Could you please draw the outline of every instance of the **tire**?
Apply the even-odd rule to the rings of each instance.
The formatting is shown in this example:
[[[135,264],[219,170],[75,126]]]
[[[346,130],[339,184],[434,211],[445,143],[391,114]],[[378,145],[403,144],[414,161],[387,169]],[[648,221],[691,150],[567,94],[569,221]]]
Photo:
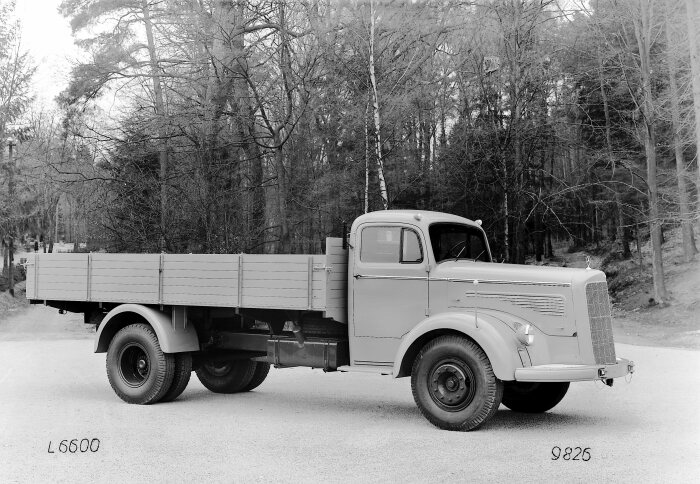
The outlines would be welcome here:
[[[417,405],[424,417],[434,425],[445,430],[463,431],[474,430],[493,416],[498,409],[503,393],[503,384],[494,374],[489,359],[480,347],[469,339],[454,335],[439,336],[426,344],[419,353],[413,364],[411,378],[412,392]]]
[[[178,353],[174,354],[175,360],[175,370],[173,380],[171,386],[165,394],[160,400],[160,402],[169,402],[175,400],[185,389],[190,381],[192,369],[192,355],[188,352],[183,353]]]
[[[204,356],[201,361],[196,370],[197,377],[206,388],[215,393],[230,394],[245,391],[246,387],[251,383],[256,369],[256,362],[249,360],[239,360],[222,357],[209,357]]]
[[[503,405],[515,412],[532,413],[543,413],[553,408],[563,399],[567,392],[569,387],[569,382],[548,382],[544,383],[516,382],[504,382],[504,393],[502,401]]]
[[[258,387],[266,378],[269,372],[270,368],[270,364],[265,362],[255,362],[255,369],[251,381],[240,391],[250,391]]]
[[[117,332],[110,343],[107,353],[106,364],[107,373],[110,384],[117,395],[127,403],[136,404],[150,404],[158,402],[166,393],[171,386],[175,371],[175,355],[163,353],[161,349],[155,334],[150,326],[142,323],[127,326]]]

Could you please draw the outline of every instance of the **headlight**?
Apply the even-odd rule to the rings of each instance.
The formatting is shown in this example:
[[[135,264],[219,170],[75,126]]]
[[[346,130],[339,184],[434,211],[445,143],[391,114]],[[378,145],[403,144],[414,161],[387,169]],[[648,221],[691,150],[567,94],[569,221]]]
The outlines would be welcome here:
[[[528,324],[524,325],[519,325],[516,329],[516,335],[519,342],[524,345],[528,346],[532,344],[534,340],[534,336],[531,332],[531,325]]]

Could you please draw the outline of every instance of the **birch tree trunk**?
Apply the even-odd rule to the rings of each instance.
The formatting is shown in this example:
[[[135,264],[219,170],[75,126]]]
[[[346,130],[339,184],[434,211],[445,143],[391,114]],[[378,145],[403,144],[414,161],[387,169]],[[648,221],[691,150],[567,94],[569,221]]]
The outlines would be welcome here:
[[[381,127],[377,86],[374,61],[374,44],[375,22],[375,14],[374,1],[370,0],[370,25],[369,48],[369,72],[372,91],[373,107],[376,143],[377,165],[380,190],[383,207],[386,210],[389,206],[386,184],[384,175],[381,138]]]
[[[691,212],[687,186],[685,163],[683,155],[683,149],[680,137],[680,113],[676,75],[677,70],[675,57],[671,49],[673,42],[670,23],[668,17],[669,1],[667,0],[664,15],[667,45],[666,50],[668,70],[672,124],[672,143],[675,155],[677,182],[679,194],[679,206],[682,234],[683,257],[686,262],[690,262],[697,251],[694,242]]]
[[[635,33],[639,50],[642,87],[643,135],[647,165],[647,179],[649,195],[649,222],[652,250],[652,271],[655,294],[655,301],[659,304],[664,304],[668,297],[664,279],[662,255],[661,224],[658,205],[658,189],[657,184],[655,118],[651,87],[650,70],[651,20],[649,0],[640,0],[640,16],[634,19]]]
[[[369,106],[369,98],[366,105],[364,124],[365,132],[365,176],[364,199],[364,213],[369,213],[369,157],[370,153],[369,142],[369,128],[368,124]]]

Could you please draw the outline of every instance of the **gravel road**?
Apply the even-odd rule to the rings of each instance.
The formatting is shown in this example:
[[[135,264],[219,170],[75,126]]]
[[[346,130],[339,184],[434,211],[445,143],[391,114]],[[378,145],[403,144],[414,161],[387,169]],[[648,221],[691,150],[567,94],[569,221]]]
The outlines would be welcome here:
[[[92,336],[75,315],[60,316],[48,308],[37,307],[0,323],[0,482],[204,482],[417,482],[440,481],[467,482],[696,482],[700,472],[700,352],[678,349],[617,345],[618,355],[636,360],[637,373],[629,384],[619,379],[612,389],[593,383],[573,384],[565,400],[550,413],[532,416],[516,414],[503,407],[489,424],[472,433],[438,431],[420,416],[411,396],[409,380],[370,375],[329,373],[305,369],[272,370],[268,378],[256,391],[237,395],[216,395],[207,391],[194,377],[184,394],[175,402],[150,406],[127,405],[115,396],[106,379],[103,354],[92,354]],[[99,439],[97,452],[62,453],[57,449],[63,439]],[[552,447],[590,447],[590,461],[552,460]]]

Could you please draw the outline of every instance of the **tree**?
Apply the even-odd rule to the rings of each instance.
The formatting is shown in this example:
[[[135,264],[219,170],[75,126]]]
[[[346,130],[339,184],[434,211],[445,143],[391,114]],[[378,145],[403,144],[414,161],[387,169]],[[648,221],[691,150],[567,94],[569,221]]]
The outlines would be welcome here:
[[[14,150],[24,133],[20,127],[13,125],[22,115],[31,101],[30,84],[32,76],[35,70],[27,52],[22,49],[19,22],[13,19],[14,1],[0,1],[0,168],[5,172],[7,184],[7,192],[3,194],[3,209],[0,213],[0,232],[3,248],[7,248],[7,264],[10,292],[14,297],[13,261],[14,243],[22,221],[18,216],[18,205],[16,189]],[[8,163],[4,161],[5,150],[8,146]]]
[[[687,182],[686,166],[681,139],[681,129],[678,82],[676,78],[677,74],[677,64],[676,55],[671,47],[675,45],[672,24],[669,19],[673,12],[671,0],[666,0],[664,11],[664,28],[666,36],[666,54],[669,82],[669,91],[671,115],[671,143],[674,153],[676,168],[676,175],[679,198],[679,211],[682,234],[683,255],[686,262],[691,261],[697,251],[695,247]]]
[[[160,72],[161,68],[154,31],[154,7],[158,8],[160,2],[153,2],[149,0],[91,0],[86,2],[78,0],[65,0],[61,6],[63,14],[71,18],[71,26],[74,33],[99,26],[113,15],[118,18],[111,32],[103,32],[82,43],[86,46],[94,46],[95,63],[78,66],[75,71],[73,83],[69,92],[69,101],[75,102],[78,97],[94,97],[109,81],[119,78],[145,79],[150,81],[153,89],[153,107],[155,114],[154,137],[159,140],[160,212],[160,249],[164,250],[166,246],[168,199],[168,151],[166,126],[167,122],[166,101]],[[141,26],[145,31],[147,44],[140,43],[134,31]],[[146,50],[146,57],[139,55],[142,50]]]
[[[696,156],[697,176],[696,186],[698,193],[698,198],[700,198],[700,46],[699,48],[700,37],[698,34],[698,12],[696,8],[696,2],[693,0],[685,0],[686,12],[686,20],[691,66],[691,72],[695,125]],[[697,220],[700,228],[700,215],[696,215]],[[696,211],[700,214],[700,200]]]
[[[640,106],[642,118],[642,127],[647,167],[647,181],[649,196],[649,220],[652,248],[652,271],[656,302],[663,305],[668,298],[668,295],[665,284],[663,268],[661,230],[661,220],[659,212],[659,205],[657,171],[656,136],[656,125],[654,104],[651,81],[650,51],[652,46],[653,32],[651,5],[651,0],[639,0],[639,9],[631,8],[634,25],[634,31],[639,50],[639,64],[641,80],[641,101]]]

